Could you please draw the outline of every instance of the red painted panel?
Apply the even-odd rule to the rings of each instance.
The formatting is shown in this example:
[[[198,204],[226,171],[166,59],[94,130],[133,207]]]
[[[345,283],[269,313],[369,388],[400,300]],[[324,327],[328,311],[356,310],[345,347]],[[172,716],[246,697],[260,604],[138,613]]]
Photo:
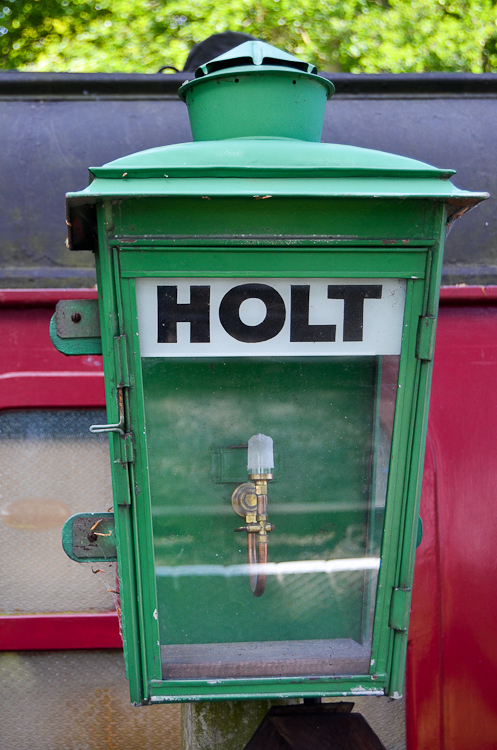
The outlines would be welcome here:
[[[495,384],[497,380],[497,311],[495,290],[462,288],[468,296],[466,302],[459,291],[453,301],[449,295],[443,296],[438,327],[429,426],[433,454],[428,453],[422,503],[425,536],[417,557],[413,597],[407,694],[409,750],[491,750],[497,746],[497,649],[493,632],[497,621],[497,558],[494,551],[497,541],[497,422],[495,404]]]
[[[451,304],[451,305],[458,304],[466,305],[471,304],[495,304],[497,301],[497,286],[468,286],[463,284],[458,286],[447,286],[441,288],[440,297],[440,301],[442,305]]]
[[[497,537],[496,489],[497,485],[497,422],[495,406],[495,385],[497,381],[497,307],[481,308],[446,308],[440,320],[440,348],[437,354],[437,375],[434,382],[431,418],[434,430],[438,470],[441,591],[443,646],[444,712],[444,729],[446,748],[482,750],[497,746],[497,650],[494,631],[497,620],[497,559],[495,552]]]
[[[0,350],[0,408],[54,407],[105,407],[102,356],[66,356],[54,349],[49,336],[49,324],[58,300],[64,298],[95,298],[97,293],[93,290],[5,290],[0,293],[0,339],[2,343]]]
[[[406,723],[407,745],[410,750],[443,750],[442,703],[442,670],[438,558],[438,536],[436,482],[436,466],[431,436],[429,433],[426,451],[420,513],[423,523],[423,540],[417,551],[413,591],[413,599],[409,632],[406,685]]]
[[[62,613],[18,615],[9,615],[0,617],[0,650],[40,650],[122,648],[122,641],[120,633],[118,617],[116,612],[104,613],[80,613],[70,614]]]

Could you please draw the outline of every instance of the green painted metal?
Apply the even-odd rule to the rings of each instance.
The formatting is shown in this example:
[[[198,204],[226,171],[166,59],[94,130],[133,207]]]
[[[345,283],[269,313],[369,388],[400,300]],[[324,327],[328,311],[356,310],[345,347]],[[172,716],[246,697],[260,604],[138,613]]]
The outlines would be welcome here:
[[[487,196],[458,190],[449,180],[452,172],[393,155],[284,137],[282,94],[296,117],[292,88],[317,87],[324,99],[329,91],[306,65],[295,59],[264,59],[268,49],[250,46],[251,64],[241,49],[208,65],[183,91],[188,100],[206,92],[201,126],[219,140],[171,146],[135,154],[91,170],[95,178],[86,190],[68,195],[73,247],[81,250],[98,231],[96,254],[102,347],[109,423],[117,423],[124,409],[123,431],[109,435],[126,665],[133,703],[402,693],[414,556],[419,537],[419,502],[445,224]],[[390,362],[369,356],[352,361],[337,358],[172,360],[141,357],[135,280],[145,278],[282,278],[406,279],[406,293],[400,361],[393,385],[396,394],[386,504],[374,505],[379,463],[381,394]],[[268,580],[266,594],[256,601],[244,580],[186,579],[169,575],[174,566],[235,565],[245,552],[232,529],[239,523],[228,504],[235,482],[246,480],[239,448],[265,419],[277,439],[277,467],[270,489],[277,530],[269,547],[272,561],[317,559],[324,549],[328,559],[340,558],[339,538],[353,526],[362,529],[355,542],[361,556],[382,554],[376,596],[365,577],[347,589],[330,591],[303,579],[298,596]],[[340,638],[366,643],[372,621],[372,650],[362,671],[351,674],[226,675],[186,677],[169,672],[168,649],[219,643],[299,641]],[[232,102],[236,86],[248,98],[259,91],[261,117],[251,137],[228,137],[231,117],[235,131],[244,125],[232,115],[213,116]],[[330,495],[353,500],[334,515],[332,533],[321,545],[319,515]],[[267,91],[278,92],[279,121],[269,112],[271,137],[264,137]],[[314,448],[307,462],[289,438],[291,432],[312,437]],[[287,511],[300,500],[299,518]]]
[[[319,141],[321,137],[326,99],[333,95],[334,85],[318,75],[315,67],[260,41],[249,41],[211,61],[197,69],[194,80],[183,83],[178,93],[187,105],[194,141],[206,141],[238,137],[271,136],[297,138],[306,141]]]
[[[247,177],[250,173],[253,177],[276,178],[311,178],[314,184],[321,177],[350,178],[387,178],[432,179],[446,181],[454,174],[454,170],[436,168],[428,164],[406,157],[348,145],[305,142],[295,138],[259,137],[250,138],[237,138],[209,143],[197,141],[154,148],[119,158],[102,167],[92,167],[91,172],[96,178],[119,179],[126,176],[128,185],[133,178],[162,178],[166,169],[168,179],[194,176],[198,178],[221,177]],[[448,194],[463,193],[448,182],[438,188]],[[83,193],[90,194],[97,192],[93,183]],[[364,193],[365,186],[363,182],[359,185],[360,195]],[[326,194],[333,193],[333,187],[328,184]],[[395,185],[390,184],[390,190],[395,189]]]
[[[102,345],[100,335],[97,337],[93,336],[89,337],[63,338],[59,337],[57,333],[57,327],[56,314],[54,314],[51,319],[49,331],[51,341],[55,348],[62,353],[69,356],[91,354],[102,355]]]
[[[314,677],[312,681],[295,678],[289,680],[284,678],[267,680],[263,687],[258,681],[238,680],[234,679],[228,680],[195,681],[191,680],[166,683],[152,681],[150,704],[161,703],[203,701],[245,700],[259,699],[263,697],[267,699],[290,699],[294,698],[360,696],[380,696],[385,695],[386,675],[377,673],[353,678],[343,677],[339,679]]]
[[[182,196],[198,195],[204,201],[222,196],[243,195],[261,204],[277,197],[332,196],[374,198],[380,195],[384,198],[390,197],[450,199],[450,214],[481,200],[486,194],[470,194],[455,187],[448,179],[454,173],[448,169],[440,170],[413,159],[355,147],[332,144],[307,143],[294,139],[269,138],[235,139],[220,141],[198,142],[161,147],[122,158],[102,167],[90,168],[95,178],[88,188],[78,193],[68,194],[70,211],[83,210],[80,199],[84,196],[90,204],[99,196],[157,195]],[[206,205],[199,210],[212,213],[214,207]],[[247,183],[249,174],[253,179]]]
[[[419,325],[418,334],[417,355],[419,359],[428,360],[434,359],[433,358],[435,342],[436,324],[436,318],[433,317],[424,316],[420,318]]]
[[[198,141],[209,141],[220,138],[250,137],[255,135],[274,136],[277,132],[280,136],[318,142],[321,138],[325,107],[330,88],[326,79],[281,68],[277,70],[262,66],[256,71],[241,67],[200,78],[183,85],[179,91],[188,105],[193,137]],[[263,109],[255,105],[261,95],[272,105]],[[231,118],[225,116],[231,112]]]
[[[117,560],[117,551],[116,547],[117,541],[115,530],[114,513],[80,513],[72,516],[65,522],[62,532],[62,539],[63,549],[70,558],[77,562],[111,562]]]
[[[299,278],[304,274],[314,278],[330,277],[330,254],[323,252],[323,248],[314,251],[295,251],[291,253],[292,264],[288,262],[288,252],[244,248],[236,252],[230,252],[225,249],[208,248],[210,252],[196,248],[176,250],[163,245],[164,254],[143,248],[139,254],[126,251],[121,252],[121,271],[123,278],[176,276],[185,277],[251,277],[264,276],[268,278],[282,276]],[[426,258],[424,252],[374,253],[369,248],[353,248],[352,252],[333,251],[333,269],[339,277],[362,278],[374,273],[381,268],[383,278],[411,278],[422,279],[425,275]]]
[[[379,236],[386,249],[392,244],[403,245],[408,251],[411,237],[417,240],[425,238],[432,244],[435,234],[431,206],[425,202],[402,199],[397,201],[381,200],[341,199],[331,202],[331,197],[263,200],[252,196],[248,199],[231,197],[213,200],[201,199],[183,201],[179,198],[167,198],[169,210],[166,215],[161,209],[164,199],[143,197],[114,203],[114,226],[116,236],[139,239],[151,234],[151,239],[162,237],[162,246],[167,238],[179,239],[183,237],[193,239],[197,252],[203,252],[204,240],[222,239],[228,244],[228,238],[233,237],[232,244],[244,240],[244,250],[257,244],[264,245],[261,241],[281,247],[286,247],[286,241],[298,239],[299,250],[310,242],[328,245],[331,240],[354,239],[353,246],[368,246],[370,239],[376,241]],[[358,227],[358,212],[362,226]],[[402,225],[403,235],[398,234]],[[192,187],[198,182],[192,179]],[[330,179],[330,187],[336,182]]]
[[[389,624],[392,629],[399,631],[407,631],[408,625],[411,594],[411,589],[398,588],[394,588],[392,592],[390,611],[390,619]]]
[[[133,704],[141,704],[148,695],[148,676],[143,667],[143,641],[139,607],[137,606],[138,588],[135,539],[136,525],[131,506],[132,489],[134,485],[132,471],[128,463],[121,461],[121,436],[116,433],[110,433],[109,440],[116,532],[118,540],[118,569],[121,613],[123,625],[123,644],[127,677],[129,681],[130,697]],[[98,207],[98,246],[102,250],[95,255],[97,276],[105,286],[105,294],[99,294],[99,311],[101,327],[108,423],[116,423],[119,419],[118,386],[122,380],[122,372],[118,365],[120,356],[115,350],[119,348],[118,337],[123,331],[124,326],[119,292],[116,288],[114,271],[116,259],[115,252],[107,246],[107,237],[113,226],[108,204]],[[129,429],[129,408],[126,403],[125,413],[126,421],[125,427]],[[125,388],[127,401],[129,388]]]

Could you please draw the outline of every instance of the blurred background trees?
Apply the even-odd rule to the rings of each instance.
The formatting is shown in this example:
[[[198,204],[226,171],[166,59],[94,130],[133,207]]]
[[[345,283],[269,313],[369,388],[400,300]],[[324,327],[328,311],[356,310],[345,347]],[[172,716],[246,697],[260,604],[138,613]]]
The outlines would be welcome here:
[[[166,64],[182,68],[191,47],[211,34],[228,30],[245,32],[313,62],[323,71],[372,72],[409,72],[438,71],[497,72],[497,3],[489,0],[323,0],[160,0],[5,0],[0,0],[0,68],[40,71],[105,72],[155,72]]]

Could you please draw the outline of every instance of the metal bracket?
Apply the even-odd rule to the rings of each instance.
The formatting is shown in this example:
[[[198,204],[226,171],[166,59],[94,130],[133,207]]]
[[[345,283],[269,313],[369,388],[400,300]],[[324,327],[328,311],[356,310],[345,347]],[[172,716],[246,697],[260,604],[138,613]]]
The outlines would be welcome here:
[[[407,631],[409,619],[410,610],[411,588],[394,588],[392,592],[389,623],[389,627],[395,630],[403,632]]]
[[[102,354],[102,347],[98,305],[98,300],[94,299],[86,300],[62,300],[57,303],[55,313],[50,322],[50,336],[52,343],[57,350],[66,355]]]
[[[56,327],[57,335],[62,339],[91,338],[100,338],[101,332],[98,303],[98,299],[82,299],[78,300],[62,300],[57,303],[56,308]]]

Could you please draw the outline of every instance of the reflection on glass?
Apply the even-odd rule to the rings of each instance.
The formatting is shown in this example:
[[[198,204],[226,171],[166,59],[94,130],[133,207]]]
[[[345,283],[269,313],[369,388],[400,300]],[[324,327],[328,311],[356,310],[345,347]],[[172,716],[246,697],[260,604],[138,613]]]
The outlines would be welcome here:
[[[163,678],[195,678],[357,674],[369,673],[372,623],[379,563],[399,360],[398,356],[282,359],[178,360],[143,358],[143,372]],[[268,558],[258,569],[266,578],[264,596],[252,596],[247,580],[249,570],[245,535],[233,533],[240,520],[233,512],[231,496],[237,486],[247,481],[248,438],[263,433],[274,441],[274,478],[268,481],[268,513],[275,530],[269,535]]]

